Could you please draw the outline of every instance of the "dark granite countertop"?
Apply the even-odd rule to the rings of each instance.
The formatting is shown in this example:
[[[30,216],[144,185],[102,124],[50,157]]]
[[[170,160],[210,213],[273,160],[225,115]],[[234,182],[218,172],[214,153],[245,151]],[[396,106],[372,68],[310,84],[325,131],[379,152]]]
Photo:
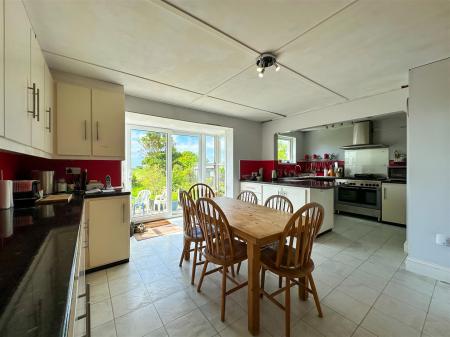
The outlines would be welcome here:
[[[104,192],[104,191],[96,193],[92,193],[84,194],[84,198],[86,199],[104,197],[120,196],[125,195],[130,195],[131,193],[130,191],[122,190],[116,190],[109,192]]]
[[[281,180],[273,181],[255,181],[241,180],[241,182],[259,183],[264,184],[277,185],[308,188],[321,189],[333,189],[335,185],[334,184],[334,179],[324,180],[313,178],[306,179],[301,179],[297,181],[285,181]]]

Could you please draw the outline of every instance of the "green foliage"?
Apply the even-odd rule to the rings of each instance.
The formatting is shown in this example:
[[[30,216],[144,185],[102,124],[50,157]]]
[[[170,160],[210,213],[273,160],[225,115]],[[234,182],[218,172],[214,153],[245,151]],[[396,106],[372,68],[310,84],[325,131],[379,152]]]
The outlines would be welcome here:
[[[289,159],[288,152],[289,152],[288,145],[287,143],[282,141],[278,141],[278,160],[287,160]]]

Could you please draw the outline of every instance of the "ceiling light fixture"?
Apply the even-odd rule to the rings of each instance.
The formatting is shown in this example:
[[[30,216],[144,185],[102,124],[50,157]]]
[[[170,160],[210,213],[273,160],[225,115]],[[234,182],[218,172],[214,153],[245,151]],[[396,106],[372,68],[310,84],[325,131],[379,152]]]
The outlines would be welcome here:
[[[274,55],[267,53],[262,53],[256,60],[256,64],[257,68],[256,69],[260,78],[263,78],[264,76],[265,69],[272,66],[275,66],[275,71],[279,71],[281,67],[280,66],[278,62],[277,64],[276,58]]]

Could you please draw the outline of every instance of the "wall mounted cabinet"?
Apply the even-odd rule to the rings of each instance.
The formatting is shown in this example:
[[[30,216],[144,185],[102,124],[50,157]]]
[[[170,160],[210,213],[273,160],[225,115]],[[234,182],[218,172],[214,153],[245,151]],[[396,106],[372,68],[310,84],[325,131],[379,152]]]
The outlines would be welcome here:
[[[44,122],[44,150],[49,153],[54,153],[54,147],[55,123],[54,94],[54,90],[55,88],[53,78],[49,69],[47,65],[45,65],[44,82],[44,89],[45,93],[44,104],[44,114],[43,118]]]

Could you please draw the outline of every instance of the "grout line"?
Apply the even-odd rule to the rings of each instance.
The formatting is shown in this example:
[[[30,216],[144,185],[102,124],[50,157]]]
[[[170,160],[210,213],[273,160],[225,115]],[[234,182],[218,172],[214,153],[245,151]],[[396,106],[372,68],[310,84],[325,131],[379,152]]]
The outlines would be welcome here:
[[[427,310],[424,321],[422,325],[421,331],[421,335],[419,336],[423,336],[425,326],[427,318],[428,318],[429,312],[431,305],[432,300],[433,302],[433,297],[436,290],[437,285],[439,281],[437,280],[435,280],[433,291],[430,298],[430,302],[429,302]]]

